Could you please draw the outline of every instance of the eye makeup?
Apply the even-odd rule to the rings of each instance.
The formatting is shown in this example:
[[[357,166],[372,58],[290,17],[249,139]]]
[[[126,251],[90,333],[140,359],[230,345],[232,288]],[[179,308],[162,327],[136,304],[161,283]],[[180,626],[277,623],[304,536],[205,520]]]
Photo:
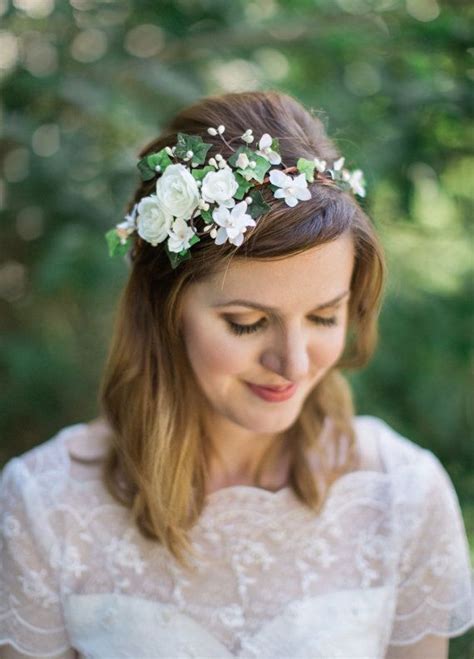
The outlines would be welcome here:
[[[266,320],[264,317],[255,323],[248,325],[236,323],[226,318],[226,321],[231,331],[236,335],[249,334],[256,332],[262,328],[265,324]],[[328,327],[337,325],[337,320],[336,316],[327,318],[325,317],[314,316],[310,319],[316,324]]]

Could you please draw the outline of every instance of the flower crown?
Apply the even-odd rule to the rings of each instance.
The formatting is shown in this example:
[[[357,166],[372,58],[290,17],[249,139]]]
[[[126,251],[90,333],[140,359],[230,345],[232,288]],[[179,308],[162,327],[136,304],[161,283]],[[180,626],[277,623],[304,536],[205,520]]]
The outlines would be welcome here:
[[[307,183],[317,180],[324,184],[334,185],[344,190],[350,190],[361,197],[365,197],[365,183],[362,170],[358,169],[351,172],[343,167],[345,158],[341,156],[329,169],[325,160],[299,158],[295,167],[288,167],[282,162],[278,140],[267,133],[262,135],[255,151],[248,146],[255,140],[250,128],[244,134],[228,141],[223,136],[226,128],[222,125],[206,129],[210,135],[219,137],[234,153],[226,160],[220,153],[206,162],[206,155],[212,145],[203,141],[201,136],[178,133],[176,145],[148,155],[140,159],[137,166],[143,181],[149,181],[158,176],[155,193],[142,198],[116,227],[105,233],[110,256],[126,254],[133,243],[131,236],[135,231],[145,241],[155,246],[166,241],[165,247],[173,270],[181,262],[190,258],[190,247],[208,234],[218,246],[228,242],[240,247],[248,227],[255,226],[257,218],[271,209],[258,188],[268,184],[276,199],[284,199],[286,204],[291,207],[312,197]],[[229,145],[237,138],[246,143],[235,149]],[[194,222],[199,216],[203,222],[203,229],[198,231]],[[280,165],[285,169],[271,168]]]

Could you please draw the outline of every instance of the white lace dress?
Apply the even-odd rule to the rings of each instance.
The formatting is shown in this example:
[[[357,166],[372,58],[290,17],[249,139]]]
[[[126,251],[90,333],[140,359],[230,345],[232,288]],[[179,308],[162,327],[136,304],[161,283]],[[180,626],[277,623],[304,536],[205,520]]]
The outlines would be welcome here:
[[[1,475],[1,537],[0,644],[8,643],[24,655],[48,657],[141,658],[370,659],[387,657],[396,646],[421,648],[417,657],[428,659],[421,640],[428,634],[450,637],[460,635],[473,625],[473,576],[465,531],[456,493],[446,471],[434,454],[403,437],[379,418],[359,415],[354,419],[358,442],[366,451],[372,446],[380,457],[380,466],[347,473],[333,484],[321,515],[311,512],[298,501],[289,487],[273,492],[250,486],[231,486],[212,493],[191,536],[200,556],[195,573],[187,573],[159,546],[142,538],[130,521],[129,514],[104,491],[97,466],[82,464],[76,458],[98,451],[100,440],[85,423],[66,427],[51,439],[7,463]]]

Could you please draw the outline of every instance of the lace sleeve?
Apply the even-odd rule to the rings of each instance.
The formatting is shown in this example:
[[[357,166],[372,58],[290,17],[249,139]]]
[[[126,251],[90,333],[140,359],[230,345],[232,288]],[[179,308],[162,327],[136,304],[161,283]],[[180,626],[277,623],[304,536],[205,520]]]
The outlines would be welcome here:
[[[63,619],[58,583],[58,572],[55,559],[59,554],[57,540],[52,531],[36,480],[21,458],[14,458],[5,465],[0,475],[0,554],[1,560],[0,583],[0,646],[6,643],[27,656],[42,656],[55,657],[71,651]]]
[[[437,457],[431,451],[423,450],[419,465],[415,471],[416,477],[404,495],[406,504],[401,511],[402,548],[399,566],[396,610],[389,645],[397,646],[413,644],[423,649],[420,639],[430,634],[441,637],[457,636],[468,630],[474,623],[473,590],[474,579],[469,557],[468,543],[459,503],[452,481]],[[426,653],[413,656],[425,657]]]

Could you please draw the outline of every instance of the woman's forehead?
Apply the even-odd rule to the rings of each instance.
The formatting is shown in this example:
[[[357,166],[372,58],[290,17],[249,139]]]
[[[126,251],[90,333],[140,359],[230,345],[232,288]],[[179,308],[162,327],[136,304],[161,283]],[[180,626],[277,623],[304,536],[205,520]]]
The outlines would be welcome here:
[[[298,254],[276,260],[234,259],[227,268],[214,274],[198,285],[203,298],[213,305],[228,303],[234,299],[242,299],[278,307],[283,301],[287,303],[294,299],[311,300],[311,304],[323,303],[342,293],[349,288],[352,274],[354,255],[352,240],[342,237],[336,240]]]

